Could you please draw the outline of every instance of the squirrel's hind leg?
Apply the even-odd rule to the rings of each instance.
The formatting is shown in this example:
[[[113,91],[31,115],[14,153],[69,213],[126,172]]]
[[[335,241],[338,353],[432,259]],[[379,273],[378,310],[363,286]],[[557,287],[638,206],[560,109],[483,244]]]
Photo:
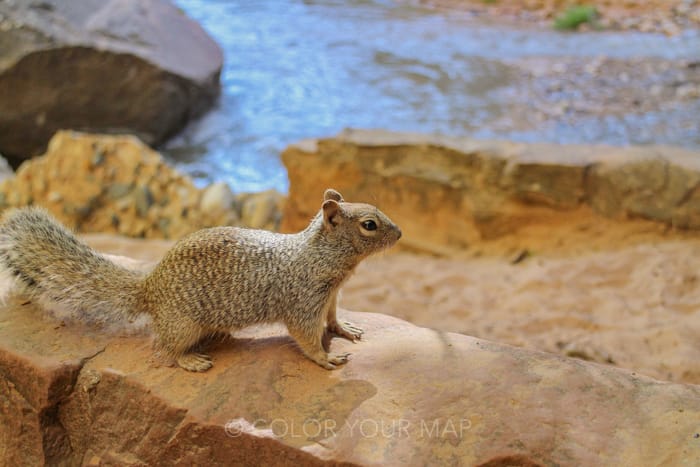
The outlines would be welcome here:
[[[199,353],[189,352],[182,355],[176,359],[178,365],[185,370],[196,372],[204,372],[211,368],[213,364],[209,355]]]
[[[176,362],[182,368],[189,371],[198,372],[202,372],[206,371],[213,366],[211,359],[208,355],[194,352],[192,349],[200,340],[204,333],[202,327],[188,318],[180,315],[177,320],[173,319],[171,315],[168,320],[160,320],[154,317],[153,326],[156,336],[156,349],[163,354]]]

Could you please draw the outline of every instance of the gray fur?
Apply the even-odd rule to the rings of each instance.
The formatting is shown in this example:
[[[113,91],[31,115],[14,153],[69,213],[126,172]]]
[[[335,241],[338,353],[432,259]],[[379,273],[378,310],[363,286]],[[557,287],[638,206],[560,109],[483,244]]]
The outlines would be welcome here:
[[[0,229],[0,273],[13,276],[23,292],[47,307],[57,306],[68,311],[73,318],[98,323],[109,323],[116,319],[131,318],[143,313],[151,317],[158,351],[189,371],[206,371],[212,364],[208,356],[191,352],[192,347],[203,337],[218,332],[228,332],[259,323],[283,322],[309,359],[330,370],[346,362],[347,355],[327,354],[321,343],[325,328],[351,340],[360,339],[363,330],[336,319],[336,297],[339,288],[362,259],[395,243],[401,235],[401,230],[374,206],[358,203],[346,203],[338,192],[327,189],[321,210],[304,231],[294,234],[284,234],[230,227],[220,227],[201,230],[179,240],[149,275],[143,275],[118,266],[92,250],[45,212],[35,208],[16,210],[5,217]],[[377,229],[365,230],[367,220],[373,222]]]

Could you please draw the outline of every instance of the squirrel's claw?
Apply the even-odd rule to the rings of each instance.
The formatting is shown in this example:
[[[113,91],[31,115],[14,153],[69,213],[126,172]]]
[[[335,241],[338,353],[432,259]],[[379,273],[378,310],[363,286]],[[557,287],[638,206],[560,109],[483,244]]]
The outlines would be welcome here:
[[[339,354],[329,353],[324,358],[314,361],[324,368],[329,370],[333,370],[338,368],[348,362],[350,353]]]
[[[335,368],[348,362],[350,354],[351,353],[346,353],[342,354],[328,354],[328,363],[330,363]]]
[[[343,337],[354,342],[361,339],[364,332],[362,329],[348,322],[344,321],[342,322],[337,322],[329,325],[329,330],[335,334],[339,336]]]

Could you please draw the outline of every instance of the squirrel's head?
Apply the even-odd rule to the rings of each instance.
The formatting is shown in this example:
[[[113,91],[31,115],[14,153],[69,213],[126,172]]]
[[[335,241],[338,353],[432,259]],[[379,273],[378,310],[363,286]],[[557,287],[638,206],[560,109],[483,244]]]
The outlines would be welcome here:
[[[323,228],[328,236],[334,237],[344,242],[348,242],[360,255],[365,256],[392,246],[401,236],[401,229],[390,220],[387,216],[374,206],[362,203],[351,203],[345,202],[341,194],[334,189],[326,189],[322,206],[323,220]]]

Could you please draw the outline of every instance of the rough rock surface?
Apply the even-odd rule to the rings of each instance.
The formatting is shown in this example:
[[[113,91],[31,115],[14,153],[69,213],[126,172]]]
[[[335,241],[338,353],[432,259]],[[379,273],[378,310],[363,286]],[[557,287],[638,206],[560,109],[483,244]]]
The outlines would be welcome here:
[[[212,351],[215,367],[202,375],[150,363],[150,344],[146,337],[110,336],[72,324],[60,325],[33,306],[13,299],[0,309],[0,441],[3,459],[11,465],[66,464],[170,465],[180,464],[371,465],[697,465],[700,461],[700,387],[659,382],[630,372],[419,327],[379,314],[340,312],[367,330],[362,342],[355,344],[335,338],[330,345],[337,350],[354,352],[351,361],[344,368],[329,373],[304,358],[285,332],[271,327],[244,332],[234,341],[217,343]]]
[[[0,209],[36,204],[44,206],[62,222],[75,230],[111,233],[140,237],[177,238],[203,227],[236,223],[238,219],[232,206],[225,204],[226,197],[202,196],[208,192],[197,189],[189,178],[180,174],[165,164],[161,156],[131,136],[96,136],[64,131],[57,133],[50,143],[46,154],[22,164],[14,177],[0,183]]]
[[[276,191],[233,194],[225,183],[216,183],[202,189],[195,187],[190,179],[167,165],[161,156],[132,136],[95,135],[61,131],[52,139],[45,155],[22,163],[15,176],[0,180],[0,209],[33,205],[44,206],[69,227],[82,232],[116,233],[134,237],[163,238],[177,238],[201,228],[219,225],[237,225],[251,228],[278,229],[285,197]]]
[[[318,208],[308,193],[318,192],[318,186],[333,186],[349,199],[376,204],[403,228],[402,244],[414,249],[439,254],[448,254],[477,248],[482,252],[494,240],[510,239],[513,249],[527,248],[531,237],[550,231],[550,245],[538,245],[545,249],[554,249],[568,238],[590,237],[590,226],[623,225],[628,233],[663,232],[671,228],[700,230],[700,155],[694,151],[662,146],[627,147],[530,144],[366,130],[347,130],[334,138],[304,141],[286,149],[282,156],[289,173],[290,189],[282,226],[282,230],[295,230],[303,226]]]
[[[166,0],[136,2],[125,0],[83,0],[79,2],[48,0],[37,2],[26,0],[7,0],[0,3],[0,153],[15,159],[23,159],[41,153],[56,130],[69,129],[107,133],[133,133],[150,145],[158,144],[182,128],[188,120],[200,114],[212,104],[219,92],[219,76],[224,56],[218,46],[201,27]]]

